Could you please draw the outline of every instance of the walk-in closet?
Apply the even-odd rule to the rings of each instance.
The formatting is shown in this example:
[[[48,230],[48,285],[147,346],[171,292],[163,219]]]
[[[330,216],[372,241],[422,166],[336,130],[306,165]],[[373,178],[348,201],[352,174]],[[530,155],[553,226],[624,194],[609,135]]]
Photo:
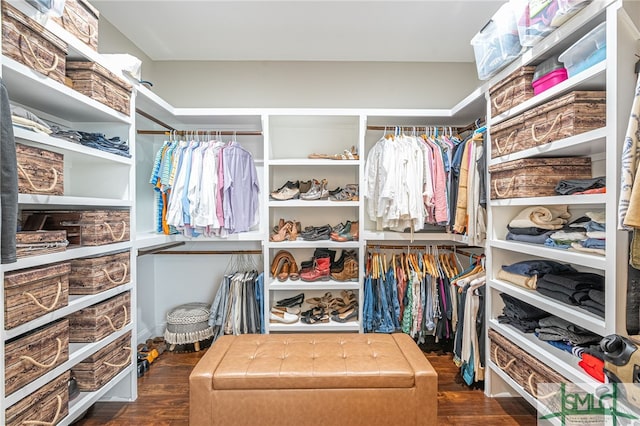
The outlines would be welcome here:
[[[640,140],[640,2],[632,0],[358,1],[213,1],[2,0],[0,195],[3,350],[0,358],[2,425],[188,424],[216,425],[296,423],[393,424],[402,415],[407,424],[532,424],[560,416],[582,425],[594,406],[566,411],[567,394],[598,402],[599,415],[640,419],[640,400],[636,389],[640,335],[640,272],[637,169]]]

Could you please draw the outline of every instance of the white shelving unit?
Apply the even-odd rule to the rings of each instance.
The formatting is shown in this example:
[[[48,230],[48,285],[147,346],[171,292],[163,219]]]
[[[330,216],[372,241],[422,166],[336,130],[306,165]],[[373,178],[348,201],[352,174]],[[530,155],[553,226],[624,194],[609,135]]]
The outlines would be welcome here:
[[[503,304],[499,294],[506,293],[602,336],[614,333],[627,334],[625,314],[627,266],[627,233],[617,231],[617,204],[619,190],[621,147],[628,120],[635,79],[633,72],[634,52],[640,51],[640,34],[627,14],[628,6],[637,14],[637,5],[621,1],[594,1],[573,18],[519,58],[489,82],[490,87],[524,65],[534,65],[549,57],[560,53],[602,22],[606,22],[607,52],[606,60],[578,74],[550,89],[497,116],[487,118],[490,126],[516,116],[538,105],[575,90],[606,90],[606,126],[602,128],[533,148],[488,160],[489,166],[524,158],[558,156],[591,156],[593,176],[606,176],[607,194],[519,198],[494,200],[489,201],[488,239],[486,244],[487,266],[487,320],[488,326],[572,382],[579,384],[592,393],[599,383],[578,366],[579,358],[558,349],[538,339],[532,334],[525,334],[510,326],[498,322],[497,318],[502,312]],[[605,256],[563,250],[537,245],[505,240],[507,223],[524,207],[537,205],[568,205],[574,219],[588,211],[604,210],[606,214],[606,233],[607,247]],[[501,266],[528,259],[547,259],[569,264],[581,271],[598,273],[605,276],[605,317],[601,318],[578,307],[570,306],[536,292],[498,279],[497,274]],[[535,407],[537,400],[495,364],[487,352],[486,394],[491,396],[520,395]]]
[[[134,160],[14,126],[15,142],[64,154],[64,194],[59,196],[20,194],[18,198],[19,210],[64,210],[112,208],[129,208],[132,214],[130,226],[132,235],[131,241],[100,246],[72,248],[62,252],[22,258],[12,264],[3,264],[0,268],[0,277],[4,281],[4,273],[86,257],[130,249],[131,282],[94,295],[69,296],[68,305],[11,329],[4,328],[4,309],[1,314],[3,344],[33,330],[123,292],[130,292],[132,306],[136,306],[135,259],[132,248],[135,225],[134,185],[135,181]],[[43,118],[56,122],[63,126],[84,131],[99,132],[133,142],[133,118],[112,109],[3,55],[0,60],[2,78],[12,102],[23,106]],[[57,367],[9,395],[5,395],[5,359],[0,360],[0,383],[2,418],[5,410],[64,372],[71,369],[86,358],[128,332],[132,332],[131,347],[136,347],[136,311],[132,310],[130,324],[98,342],[86,344],[69,343],[69,359]],[[98,399],[133,401],[137,396],[136,356],[132,356],[128,366],[96,393],[83,393],[71,402],[69,414],[57,424],[70,424]],[[97,62],[109,68],[102,56],[92,50],[50,20],[45,27],[69,44],[69,57]],[[35,16],[35,11],[25,3],[19,8],[31,16]],[[131,145],[131,154],[135,156],[135,146]],[[0,297],[4,305],[4,290]]]

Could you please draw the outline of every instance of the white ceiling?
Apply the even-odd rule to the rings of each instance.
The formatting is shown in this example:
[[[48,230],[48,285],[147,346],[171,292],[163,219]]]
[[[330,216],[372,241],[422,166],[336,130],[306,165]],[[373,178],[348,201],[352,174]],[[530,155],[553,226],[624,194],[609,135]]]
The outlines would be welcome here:
[[[178,0],[90,0],[100,13],[153,60],[209,60],[232,61],[257,60],[292,61],[406,61],[415,62],[470,62],[474,60],[470,40],[483,26],[504,1],[463,0],[365,1],[316,0],[262,1]]]

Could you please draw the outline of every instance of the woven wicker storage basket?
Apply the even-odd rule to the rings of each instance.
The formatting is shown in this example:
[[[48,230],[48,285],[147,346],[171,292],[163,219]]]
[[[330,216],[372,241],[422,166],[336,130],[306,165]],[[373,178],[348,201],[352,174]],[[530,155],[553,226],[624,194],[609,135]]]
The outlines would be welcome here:
[[[530,146],[538,146],[600,128],[606,126],[606,91],[575,91],[566,95],[548,102],[525,112],[525,132],[529,134]]]
[[[17,258],[21,258],[29,256],[53,253],[58,252],[65,251],[68,243],[66,236],[66,231],[61,230],[57,231],[19,231],[16,235]]]
[[[90,211],[25,211],[23,215],[27,217],[32,214],[45,214],[47,217],[44,225],[44,229],[51,230],[65,230],[70,245],[95,246],[120,242],[128,241],[130,237],[130,228],[129,226],[130,214],[129,210],[94,210]]]
[[[37,22],[28,17],[10,5],[8,1],[2,1],[2,53],[8,57],[15,60],[36,71],[64,84],[65,76],[65,66],[67,51],[67,45]]]
[[[525,132],[524,121],[524,115],[522,114],[517,116],[493,126],[492,125],[490,130],[491,140],[491,157],[495,158],[525,149],[527,146],[527,140],[530,139]]]
[[[69,263],[61,263],[43,267],[33,268],[6,273],[4,277],[5,311],[5,329],[10,329],[30,321],[62,307],[67,306],[68,302],[69,273],[71,268]]]
[[[80,61],[69,61],[66,65],[66,75],[72,80],[74,89],[87,96],[109,107],[126,115],[129,115],[132,86],[128,83],[97,63]]]
[[[99,14],[98,10],[85,0],[66,0],[62,17],[55,17],[52,19],[88,46],[95,51],[97,51],[98,45],[98,32]]]
[[[534,197],[551,196],[556,195],[555,188],[558,182],[565,179],[592,179],[591,166],[591,159],[587,157],[560,157],[558,158],[534,158],[517,160],[489,166],[489,171],[491,175],[491,199]]]
[[[520,68],[493,86],[489,90],[491,105],[491,114],[494,117],[524,102],[534,96],[532,84],[535,66],[525,66]]]
[[[5,343],[5,396],[10,394],[67,361],[69,356],[69,322],[66,318],[39,328]]]
[[[97,342],[114,332],[122,330],[131,320],[131,315],[130,292],[125,292],[99,303],[75,312],[69,315],[70,334],[69,341],[75,343]]]
[[[68,387],[71,372],[67,371],[62,374],[33,393],[18,402],[5,410],[5,422],[6,426],[40,425],[56,425],[68,415],[69,394]]]
[[[64,195],[64,156],[58,153],[17,143],[16,147],[18,174],[18,188],[20,193],[42,194],[53,195]]]
[[[527,353],[522,349],[491,328],[488,332],[490,340],[490,358],[493,363],[507,374],[525,390],[535,398],[544,398],[549,395],[538,395],[538,384],[549,383],[567,383],[571,382],[549,367]]]
[[[132,365],[131,360],[133,352],[131,346],[131,332],[128,332],[112,342],[72,368],[72,374],[76,377],[79,390],[83,392],[91,392],[96,391],[102,387],[120,372],[128,366]]]
[[[96,294],[117,286],[127,284],[130,280],[130,253],[128,250],[123,252],[88,258],[75,259],[71,261],[71,270],[69,278],[69,294],[78,295]]]

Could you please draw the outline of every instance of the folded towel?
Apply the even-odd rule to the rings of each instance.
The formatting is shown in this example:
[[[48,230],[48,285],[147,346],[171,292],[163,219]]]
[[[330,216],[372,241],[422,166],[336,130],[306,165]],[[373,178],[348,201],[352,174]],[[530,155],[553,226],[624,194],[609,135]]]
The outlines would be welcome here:
[[[569,250],[575,251],[586,252],[584,253],[598,254],[603,256],[607,254],[606,253],[604,249],[583,247],[580,243],[577,243],[573,242]]]
[[[585,213],[590,219],[596,222],[601,224],[605,224],[606,222],[605,210],[602,210],[600,211],[589,212]]]
[[[508,272],[503,269],[498,271],[497,278],[522,287],[530,289],[536,289],[537,275],[530,276],[524,275]]]
[[[555,240],[570,241],[581,241],[587,238],[587,233],[583,232],[573,231],[575,232],[569,232],[562,230],[551,233],[550,238]]]
[[[557,206],[536,206],[528,207],[519,212],[517,216],[511,220],[508,226],[525,228],[528,227],[536,227],[553,230],[560,229],[567,221],[571,216],[566,205],[559,205]]]

